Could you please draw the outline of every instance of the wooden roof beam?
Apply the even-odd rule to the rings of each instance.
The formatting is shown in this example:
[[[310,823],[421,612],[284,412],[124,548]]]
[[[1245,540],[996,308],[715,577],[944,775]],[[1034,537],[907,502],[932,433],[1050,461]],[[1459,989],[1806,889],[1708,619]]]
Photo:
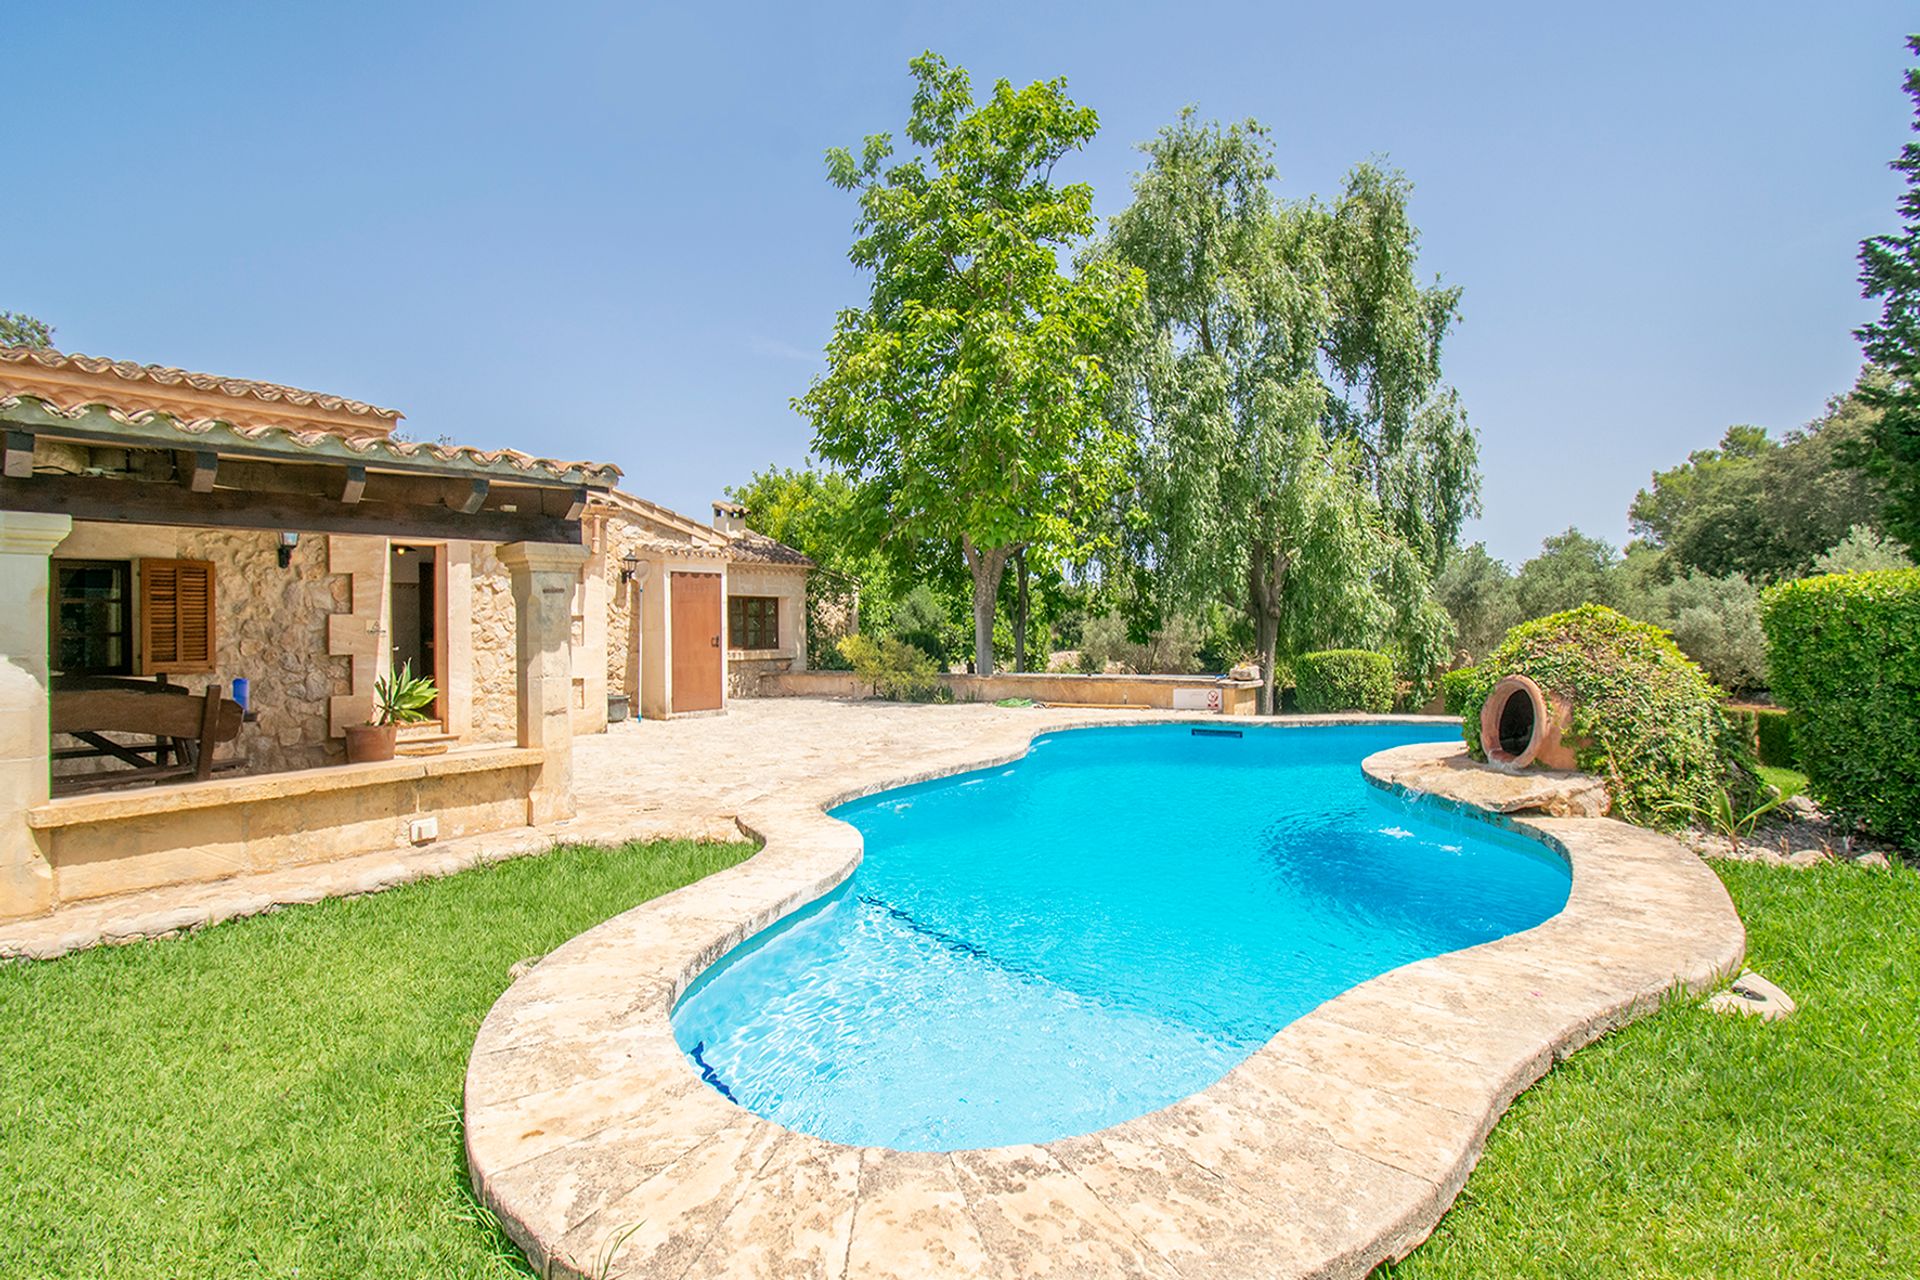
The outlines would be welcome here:
[[[449,495],[443,501],[448,508],[463,515],[473,515],[479,512],[487,500],[491,485],[487,478],[475,478],[456,495]]]
[[[9,479],[29,479],[33,476],[34,437],[30,432],[9,429],[5,432],[4,453],[4,476]]]
[[[207,493],[213,491],[221,462],[216,452],[208,451],[195,451],[191,455],[189,464],[182,468],[182,477],[190,491],[196,493]]]

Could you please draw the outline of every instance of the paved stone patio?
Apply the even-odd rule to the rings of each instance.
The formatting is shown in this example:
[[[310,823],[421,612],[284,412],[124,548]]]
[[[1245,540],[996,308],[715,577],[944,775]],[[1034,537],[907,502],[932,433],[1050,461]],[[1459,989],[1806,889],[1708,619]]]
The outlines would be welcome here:
[[[185,884],[72,903],[46,915],[0,923],[0,957],[47,958],[100,943],[133,941],[328,897],[374,892],[423,877],[449,874],[499,859],[543,852],[558,842],[606,842],[663,837],[740,838],[734,818],[756,800],[853,769],[899,769],[901,762],[955,760],[974,752],[1014,752],[1034,731],[1067,723],[1136,722],[1173,713],[1049,709],[1005,709],[986,705],[912,706],[875,702],[785,698],[734,700],[727,716],[626,723],[575,741],[576,816],[570,820],[201,883]]]
[[[1462,1186],[1495,1119],[1557,1059],[1648,1009],[1675,987],[1699,989],[1732,972],[1745,950],[1742,926],[1716,876],[1677,842],[1604,818],[1499,818],[1567,856],[1574,878],[1566,910],[1528,932],[1403,967],[1351,989],[1293,1024],[1212,1087],[1169,1107],[1082,1138],[943,1155],[845,1147],[791,1132],[731,1104],[699,1080],[672,1039],[668,1013],[687,983],[734,945],[840,883],[859,862],[858,834],[821,810],[854,795],[1017,757],[1037,731],[1120,718],[1077,713],[784,702],[739,704],[728,719],[645,727],[582,764],[586,826],[619,802],[639,809],[623,820],[742,825],[767,843],[750,861],[621,915],[567,943],[511,987],[481,1026],[465,1083],[468,1157],[475,1187],[537,1267],[552,1275],[771,1277],[1358,1277],[1423,1240]],[[1452,743],[1382,752],[1365,766],[1381,788],[1415,793],[1460,773]]]

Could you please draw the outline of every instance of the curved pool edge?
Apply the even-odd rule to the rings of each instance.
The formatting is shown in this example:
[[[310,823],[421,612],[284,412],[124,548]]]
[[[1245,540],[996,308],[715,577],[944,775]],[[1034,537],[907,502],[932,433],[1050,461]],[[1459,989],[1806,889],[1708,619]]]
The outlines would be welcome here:
[[[1017,760],[1043,734],[1114,721],[1009,721],[1002,733],[925,757],[910,774],[874,766],[829,794],[780,794],[746,805],[736,821],[765,847],[740,865],[636,908],[574,938],[507,990],[482,1024],[466,1076],[466,1144],[472,1187],[544,1275],[680,1275],[694,1266],[711,1275],[1027,1275],[1037,1255],[1068,1275],[1175,1276],[1204,1258],[1208,1274],[1361,1276],[1423,1240],[1458,1194],[1497,1116],[1556,1060],[1655,1006],[1674,988],[1700,989],[1734,970],[1744,953],[1744,933],[1718,878],[1678,842],[1609,819],[1497,818],[1561,852],[1574,870],[1568,906],[1535,929],[1395,969],[1350,989],[1297,1020],[1212,1086],[1173,1105],[1081,1138],[945,1154],[848,1147],[790,1131],[731,1104],[701,1080],[672,1037],[670,1010],[685,986],[735,945],[836,887],[860,864],[860,835],[824,810],[864,794]],[[1460,751],[1457,744],[1420,744],[1370,756],[1362,767],[1382,790],[1424,794],[1387,778],[1396,752]],[[1218,717],[1155,717],[1152,723],[1220,724]]]

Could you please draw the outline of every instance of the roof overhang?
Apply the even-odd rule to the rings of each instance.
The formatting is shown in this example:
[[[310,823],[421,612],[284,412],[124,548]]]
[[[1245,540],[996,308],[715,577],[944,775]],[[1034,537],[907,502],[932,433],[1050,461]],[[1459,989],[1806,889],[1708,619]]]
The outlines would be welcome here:
[[[4,430],[5,464],[0,483],[0,509],[62,513],[80,520],[481,540],[577,543],[588,496],[611,488],[621,473],[611,465],[556,462],[510,451],[492,452],[395,440],[385,435],[350,437],[326,430],[307,431],[206,420],[186,424],[159,411],[129,414],[101,404],[70,408],[25,396],[0,398],[0,430]],[[62,445],[126,453],[112,465],[89,465],[77,471],[56,462]]]

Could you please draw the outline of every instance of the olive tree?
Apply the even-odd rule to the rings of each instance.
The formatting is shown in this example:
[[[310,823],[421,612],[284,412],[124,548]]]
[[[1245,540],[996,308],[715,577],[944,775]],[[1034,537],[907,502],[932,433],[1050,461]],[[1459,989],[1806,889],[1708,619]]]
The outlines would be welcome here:
[[[1100,412],[1109,377],[1097,353],[1119,314],[1137,303],[1140,285],[1134,274],[1110,265],[1073,276],[1060,262],[1093,233],[1092,192],[1086,184],[1055,184],[1054,165],[1095,136],[1097,116],[1069,99],[1061,79],[1015,88],[1002,79],[985,102],[976,104],[966,72],[929,52],[910,63],[916,85],[906,135],[915,152],[897,157],[890,135],[871,135],[857,158],[845,148],[828,152],[829,179],[860,198],[851,262],[873,276],[867,306],[841,312],[827,350],[828,370],[794,404],[815,423],[815,453],[857,475],[885,509],[885,537],[901,530],[958,548],[972,577],[976,670],[992,672],[994,617],[1001,576],[1012,557],[1030,545],[1069,546],[1124,477],[1124,442]]]

